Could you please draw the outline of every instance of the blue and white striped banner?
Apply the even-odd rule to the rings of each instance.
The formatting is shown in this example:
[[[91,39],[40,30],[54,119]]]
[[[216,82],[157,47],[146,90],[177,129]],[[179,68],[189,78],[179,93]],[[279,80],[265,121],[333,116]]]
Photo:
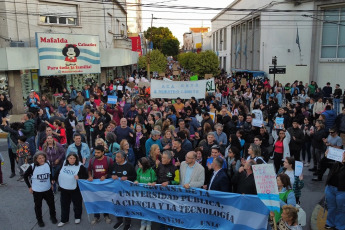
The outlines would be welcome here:
[[[267,225],[269,210],[257,196],[226,193],[215,191],[209,191],[201,189],[185,189],[180,186],[171,186],[163,187],[159,185],[151,186],[140,184],[136,185],[129,181],[113,180],[109,179],[104,181],[95,180],[91,182],[84,180],[78,181],[85,205],[88,213],[108,213],[118,216],[129,217],[137,219],[142,219],[188,229],[208,229],[229,230],[233,229],[252,230],[260,230],[267,229]],[[249,221],[249,217],[254,221]]]

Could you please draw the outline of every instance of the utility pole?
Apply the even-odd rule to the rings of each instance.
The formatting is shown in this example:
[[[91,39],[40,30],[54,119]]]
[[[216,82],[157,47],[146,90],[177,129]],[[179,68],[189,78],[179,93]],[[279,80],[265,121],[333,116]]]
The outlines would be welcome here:
[[[151,53],[150,48],[152,47],[149,47],[149,53],[145,54],[147,55],[147,70],[148,80],[150,80],[150,55]],[[151,24],[151,25],[150,29],[151,27],[150,38],[150,44],[151,46],[152,38],[152,32],[153,20],[154,18],[152,13]],[[153,44],[152,42],[152,46],[153,48]]]

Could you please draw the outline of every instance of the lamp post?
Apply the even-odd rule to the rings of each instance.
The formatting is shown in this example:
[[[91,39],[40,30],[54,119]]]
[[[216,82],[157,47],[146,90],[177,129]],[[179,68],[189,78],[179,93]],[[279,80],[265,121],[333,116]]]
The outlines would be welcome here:
[[[277,57],[275,56],[273,57],[272,58],[272,63],[274,67],[274,76],[273,87],[275,84],[275,77],[276,71],[277,61]]]

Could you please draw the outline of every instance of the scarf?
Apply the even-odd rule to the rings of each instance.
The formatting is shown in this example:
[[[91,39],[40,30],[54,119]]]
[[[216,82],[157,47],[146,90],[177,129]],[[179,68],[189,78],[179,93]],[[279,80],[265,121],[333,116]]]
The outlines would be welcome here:
[[[137,148],[137,150],[140,146],[140,138],[142,134],[143,133],[140,132],[136,133],[136,137],[135,148]]]

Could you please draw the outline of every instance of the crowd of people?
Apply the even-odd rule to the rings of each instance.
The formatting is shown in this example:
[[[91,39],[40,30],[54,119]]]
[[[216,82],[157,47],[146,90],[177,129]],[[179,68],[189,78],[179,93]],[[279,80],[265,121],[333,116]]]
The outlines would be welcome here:
[[[46,96],[31,92],[27,100],[28,111],[23,117],[22,122],[9,123],[4,111],[11,108],[6,98],[0,97],[0,115],[2,119],[1,129],[8,133],[8,149],[11,166],[11,178],[16,176],[15,161],[20,171],[18,181],[25,181],[34,198],[36,218],[40,227],[45,226],[42,216],[42,199],[46,200],[49,207],[51,222],[61,227],[69,221],[70,203],[74,205],[75,224],[80,224],[82,211],[82,198],[77,183],[78,179],[95,180],[116,179],[155,186],[180,185],[187,189],[198,188],[243,194],[257,194],[252,165],[273,163],[276,171],[281,207],[281,213],[271,213],[271,219],[278,223],[278,229],[301,229],[297,221],[297,211],[296,204],[303,203],[301,195],[304,184],[303,175],[295,176],[295,161],[302,161],[315,175],[314,181],[322,181],[325,170],[330,169],[325,192],[328,209],[326,229],[345,229],[345,212],[343,206],[345,202],[345,169],[344,165],[345,155],[342,162],[336,162],[327,158],[328,147],[342,148],[345,143],[345,107],[340,112],[340,101],[343,93],[338,83],[333,91],[329,83],[321,89],[315,82],[305,83],[297,81],[283,85],[277,81],[271,84],[269,79],[256,79],[250,76],[234,73],[230,75],[223,74],[215,78],[216,91],[207,95],[202,99],[158,99],[150,98],[150,87],[139,88],[137,83],[148,80],[136,74],[125,79],[116,79],[100,85],[86,85],[82,91],[77,91],[72,85],[69,90],[63,88],[63,98],[59,103],[58,109],[53,107]],[[57,191],[61,193],[61,221],[57,222],[54,200],[54,195]],[[113,229],[117,229],[123,225],[126,230],[131,227],[131,217],[118,217]],[[151,230],[151,222],[142,220],[140,230]],[[107,99],[108,95],[117,95],[118,101],[114,104],[109,104]],[[100,214],[95,214],[91,224],[95,225],[101,220]],[[110,215],[105,213],[103,218],[109,225],[112,221]],[[184,71],[181,77],[186,80],[190,74]],[[160,229],[169,229],[173,228],[162,224]],[[283,123],[278,125],[277,118],[283,118]],[[31,164],[24,172],[22,165]],[[166,77],[173,78],[167,71]]]

